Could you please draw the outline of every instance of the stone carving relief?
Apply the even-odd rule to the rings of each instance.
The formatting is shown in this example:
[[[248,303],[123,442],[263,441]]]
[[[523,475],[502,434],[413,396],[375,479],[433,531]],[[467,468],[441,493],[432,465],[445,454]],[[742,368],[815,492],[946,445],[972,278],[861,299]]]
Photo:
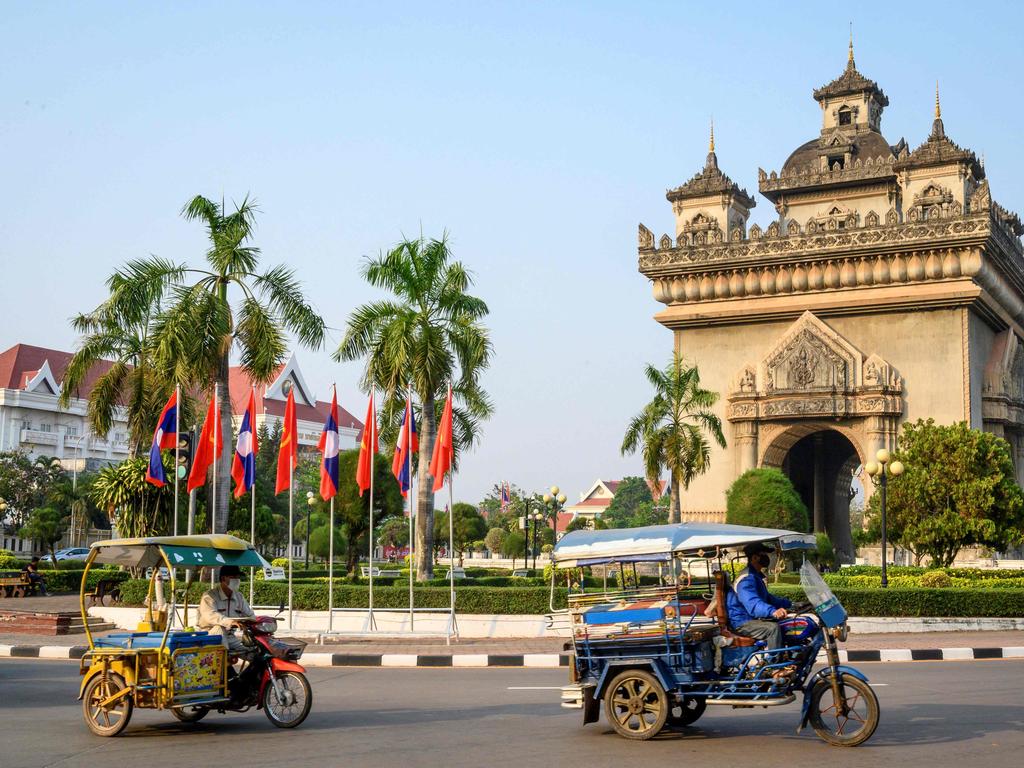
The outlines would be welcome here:
[[[763,358],[757,369],[747,364],[735,377],[728,400],[727,415],[732,421],[819,417],[842,418],[873,415],[897,415],[902,413],[902,379],[892,366],[877,354],[865,355],[811,312],[805,312],[779,339]]]
[[[933,181],[928,183],[922,191],[914,196],[913,205],[907,209],[907,219],[912,222],[921,221],[929,221],[962,215],[962,204],[955,200],[952,192],[947,188]]]
[[[988,210],[991,206],[992,202],[989,184],[986,178],[978,186],[971,195],[969,201],[969,212],[974,213],[980,211]]]
[[[639,226],[639,248],[642,250],[653,249],[654,245],[654,235],[652,231],[647,228],[644,224],[640,223]]]

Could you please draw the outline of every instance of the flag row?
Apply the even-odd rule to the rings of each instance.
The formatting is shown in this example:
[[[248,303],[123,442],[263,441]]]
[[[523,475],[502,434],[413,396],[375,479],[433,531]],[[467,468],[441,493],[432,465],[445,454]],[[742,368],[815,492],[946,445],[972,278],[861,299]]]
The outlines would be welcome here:
[[[256,478],[256,456],[259,449],[256,425],[256,397],[253,389],[242,417],[232,463],[231,476],[235,484],[234,495],[237,499],[253,488]],[[209,469],[223,454],[223,437],[217,389],[209,405],[187,480],[187,490],[191,492],[205,484]],[[169,399],[158,419],[149,454],[146,481],[158,487],[166,485],[167,479],[162,460],[162,451],[175,449],[178,441],[179,394],[177,390]],[[338,494],[340,437],[337,398],[335,388],[318,446],[322,458],[320,470],[320,495],[326,501]],[[295,397],[293,389],[288,393],[277,460],[275,494],[291,489],[298,460],[298,435]],[[412,482],[412,458],[419,448],[419,438],[411,399],[407,398],[392,461],[392,472],[399,484],[403,498],[408,495]],[[434,481],[432,490],[439,491],[452,468],[454,457],[452,394],[450,385],[429,468]],[[371,392],[362,434],[355,479],[361,495],[371,487],[373,456],[380,451],[374,397]]]

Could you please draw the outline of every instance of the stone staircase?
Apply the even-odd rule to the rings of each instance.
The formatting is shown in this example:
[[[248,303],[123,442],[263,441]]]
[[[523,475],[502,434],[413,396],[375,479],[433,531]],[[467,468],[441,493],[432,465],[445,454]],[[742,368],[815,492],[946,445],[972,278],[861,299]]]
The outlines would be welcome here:
[[[85,627],[80,613],[76,611],[38,611],[3,608],[0,611],[0,633],[7,633],[55,636],[85,634]],[[90,616],[88,620],[89,630],[94,633],[114,629],[115,625],[98,617]]]

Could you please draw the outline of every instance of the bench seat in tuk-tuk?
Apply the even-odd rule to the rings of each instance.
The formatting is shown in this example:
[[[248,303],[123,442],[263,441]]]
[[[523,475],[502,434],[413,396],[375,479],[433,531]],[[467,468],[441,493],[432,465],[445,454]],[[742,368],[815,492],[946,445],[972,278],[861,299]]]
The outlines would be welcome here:
[[[682,598],[680,599],[617,601],[593,605],[582,613],[583,623],[590,625],[615,624],[640,624],[678,618],[684,622],[688,622],[691,616],[699,617],[707,606],[707,600]]]
[[[155,649],[160,647],[163,639],[164,632],[128,632],[126,633],[114,633],[101,637],[95,638],[95,644],[97,648],[145,649]],[[223,639],[218,635],[212,635],[205,631],[172,631],[168,633],[167,646],[168,651],[172,653],[182,648],[221,645]]]

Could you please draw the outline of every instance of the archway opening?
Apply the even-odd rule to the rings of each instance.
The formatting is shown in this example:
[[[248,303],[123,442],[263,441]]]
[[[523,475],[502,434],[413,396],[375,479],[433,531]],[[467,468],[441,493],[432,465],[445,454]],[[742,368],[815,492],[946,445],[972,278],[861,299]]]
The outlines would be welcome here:
[[[853,496],[853,473],[861,462],[856,448],[842,433],[826,429],[802,437],[791,446],[782,461],[782,471],[788,476],[807,507],[812,530],[828,534],[840,562],[853,563],[855,555],[850,520],[850,503]]]

